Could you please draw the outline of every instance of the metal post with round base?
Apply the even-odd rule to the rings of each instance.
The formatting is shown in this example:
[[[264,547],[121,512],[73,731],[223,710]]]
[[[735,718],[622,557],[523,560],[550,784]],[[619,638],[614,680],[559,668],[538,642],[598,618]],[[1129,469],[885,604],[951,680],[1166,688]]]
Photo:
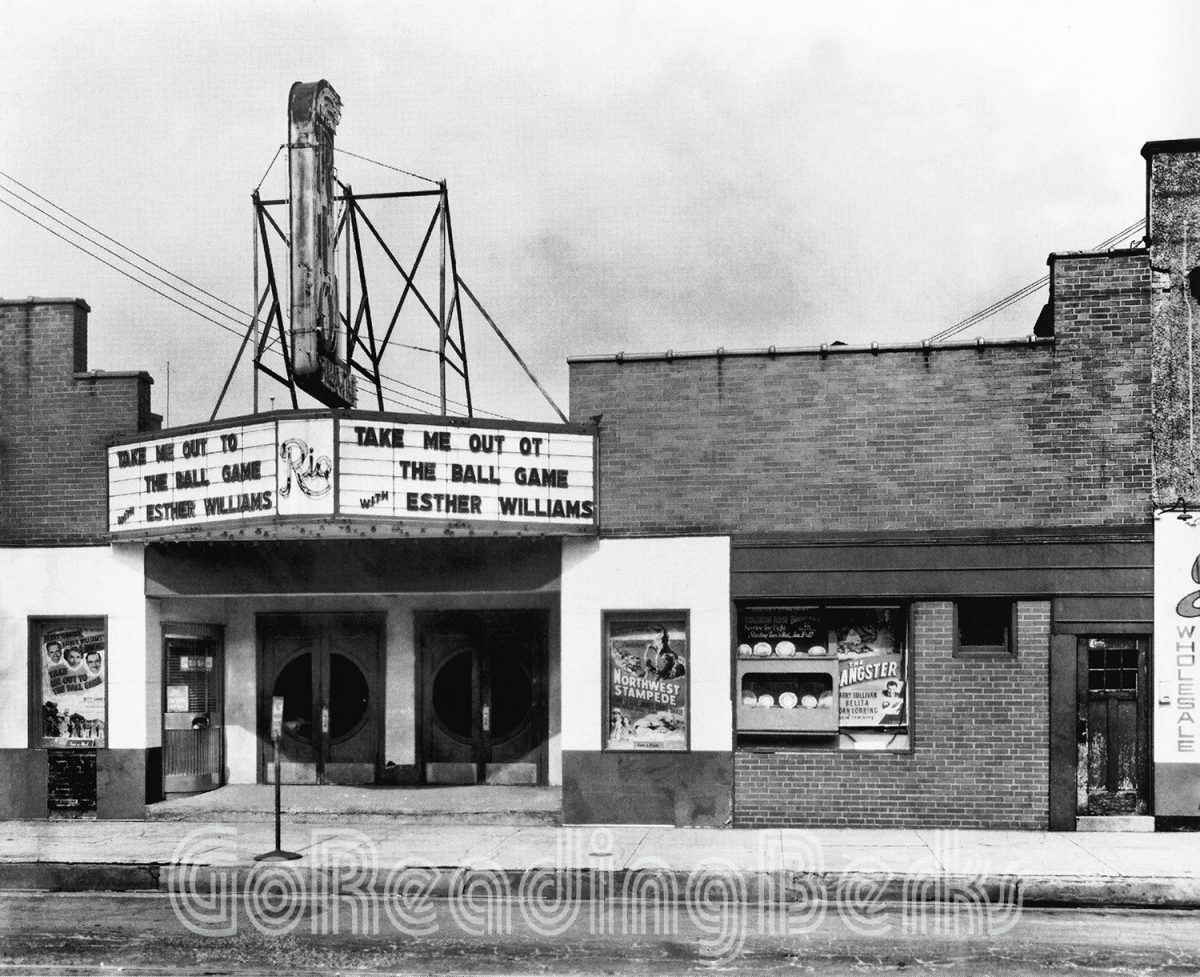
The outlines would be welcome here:
[[[302,854],[282,849],[281,838],[281,811],[280,732],[274,732],[274,772],[275,846],[274,850],[254,856],[254,861],[287,861],[300,859]]]

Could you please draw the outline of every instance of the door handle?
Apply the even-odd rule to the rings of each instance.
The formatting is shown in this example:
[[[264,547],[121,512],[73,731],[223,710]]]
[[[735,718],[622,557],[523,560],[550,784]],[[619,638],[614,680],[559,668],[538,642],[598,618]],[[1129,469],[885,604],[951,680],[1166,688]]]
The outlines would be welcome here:
[[[483,732],[490,732],[490,706],[484,705],[482,708],[482,720],[481,724]]]
[[[329,707],[324,705],[321,708],[321,730],[322,734],[327,735],[329,732]]]

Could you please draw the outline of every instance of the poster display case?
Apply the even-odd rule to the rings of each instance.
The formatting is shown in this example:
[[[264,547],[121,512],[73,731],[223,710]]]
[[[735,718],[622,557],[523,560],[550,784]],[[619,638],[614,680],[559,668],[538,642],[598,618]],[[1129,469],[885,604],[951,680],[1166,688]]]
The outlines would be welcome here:
[[[107,624],[103,617],[31,618],[29,622],[30,666],[30,711],[31,743],[44,748],[67,749],[76,748],[91,749],[107,747]]]
[[[871,748],[879,734],[887,736],[878,742],[893,746],[896,732],[906,732],[909,713],[906,649],[907,615],[901,605],[822,605],[782,602],[739,606],[735,658],[736,733],[759,737],[837,737],[844,748]]]
[[[686,751],[689,747],[689,675],[690,637],[687,611],[608,611],[603,614],[605,692],[603,702],[606,751]]]

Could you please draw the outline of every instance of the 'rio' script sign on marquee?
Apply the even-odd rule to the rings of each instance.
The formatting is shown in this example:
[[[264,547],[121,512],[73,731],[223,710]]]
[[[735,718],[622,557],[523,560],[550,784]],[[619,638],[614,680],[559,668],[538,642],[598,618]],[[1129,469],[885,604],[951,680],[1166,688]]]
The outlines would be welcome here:
[[[315,412],[282,414],[162,432],[109,448],[109,525],[113,535],[144,536],[270,522],[343,520],[456,524],[488,531],[588,533],[598,524],[595,494],[595,436],[577,425],[499,427],[472,422],[448,423],[442,419],[403,415]]]

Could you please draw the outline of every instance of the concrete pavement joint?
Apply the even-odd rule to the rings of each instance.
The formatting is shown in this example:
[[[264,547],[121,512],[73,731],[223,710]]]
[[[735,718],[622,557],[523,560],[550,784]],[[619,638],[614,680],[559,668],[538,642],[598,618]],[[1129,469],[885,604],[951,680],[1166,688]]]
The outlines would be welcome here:
[[[626,869],[639,856],[642,846],[646,843],[650,836],[650,829],[643,829],[641,835],[632,848],[629,855],[619,868]]]
[[[1068,840],[1076,849],[1086,856],[1094,860],[1114,875],[1119,876],[1123,874],[1117,870],[1114,866],[1109,863],[1097,852],[1084,847],[1079,841],[1077,837],[1072,833]]]

